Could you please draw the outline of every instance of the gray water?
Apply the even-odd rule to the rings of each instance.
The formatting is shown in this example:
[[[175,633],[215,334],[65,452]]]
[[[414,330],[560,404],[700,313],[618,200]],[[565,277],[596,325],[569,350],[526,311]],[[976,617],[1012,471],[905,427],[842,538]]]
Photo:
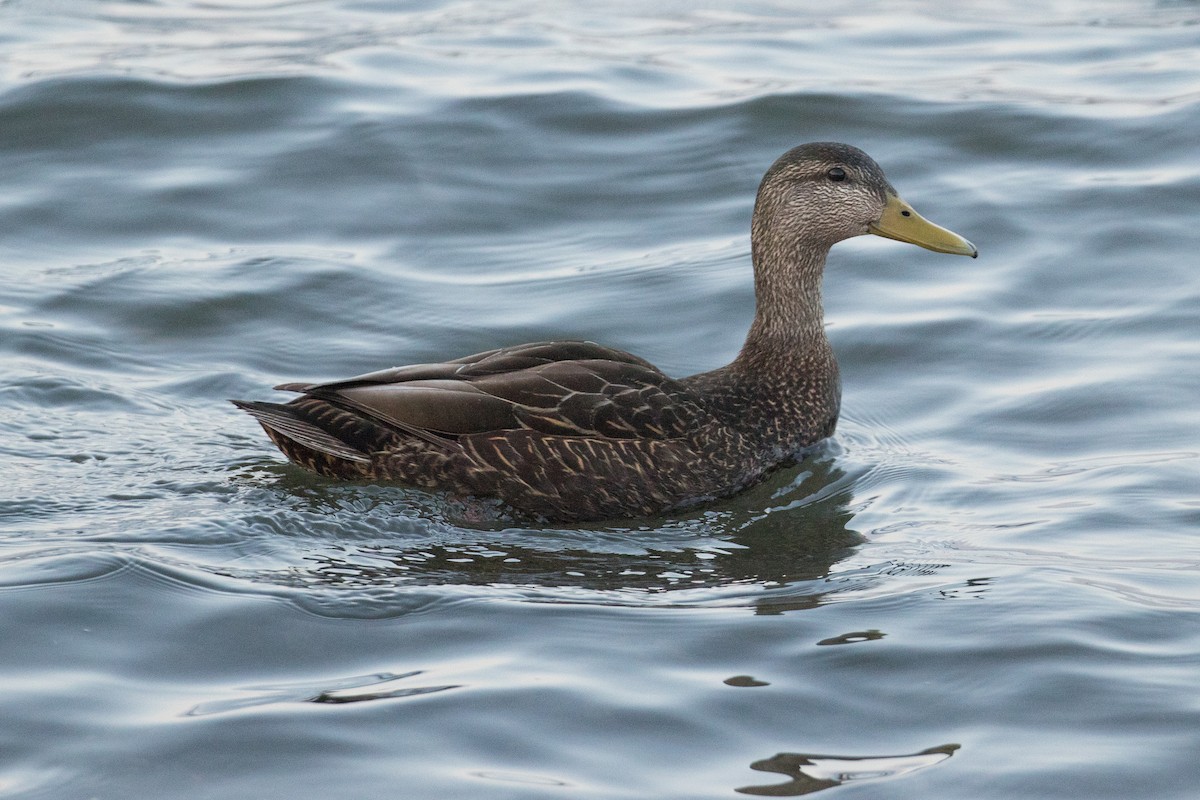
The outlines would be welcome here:
[[[379,2],[0,1],[0,798],[711,798],[827,792],[846,798],[1195,798],[1200,777],[1200,427],[1197,423],[1200,3],[1147,1],[746,3],[696,11],[693,3]],[[761,172],[789,146],[820,138],[847,141],[870,151],[917,210],[978,244],[977,262],[868,237],[837,246],[825,281],[828,329],[842,366],[845,410],[837,435],[803,462],[743,495],[684,515],[559,529],[480,520],[458,501],[397,487],[333,483],[291,467],[227,397],[268,398],[279,381],[329,379],[531,340],[584,337],[633,351],[677,376],[722,365],[736,353],[753,310],[747,222]]]

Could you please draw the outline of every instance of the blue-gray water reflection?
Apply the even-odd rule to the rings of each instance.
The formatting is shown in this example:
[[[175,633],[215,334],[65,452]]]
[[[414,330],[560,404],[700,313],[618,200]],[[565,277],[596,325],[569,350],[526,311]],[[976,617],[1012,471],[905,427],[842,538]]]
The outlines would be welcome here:
[[[845,4],[806,9],[761,2],[718,11],[662,1],[623,10],[530,2],[394,4],[313,0],[285,3],[0,5],[0,48],[0,706],[4,797],[559,797],[722,797],[877,791],[892,797],[1190,798],[1200,774],[1194,762],[1200,438],[1194,420],[1200,282],[1190,247],[1200,194],[1195,141],[1200,83],[1194,2]],[[765,167],[788,146],[812,139],[846,140],[872,152],[910,202],[979,244],[981,259],[958,264],[892,242],[855,240],[835,249],[824,286],[830,337],[841,361],[846,406],[836,438],[748,493],[683,515],[590,526],[527,528],[482,506],[401,488],[324,482],[283,463],[261,432],[224,402],[290,379],[319,380],[545,338],[585,337],[632,351],[678,375],[716,367],[737,352],[752,312],[747,226],[754,191]]]

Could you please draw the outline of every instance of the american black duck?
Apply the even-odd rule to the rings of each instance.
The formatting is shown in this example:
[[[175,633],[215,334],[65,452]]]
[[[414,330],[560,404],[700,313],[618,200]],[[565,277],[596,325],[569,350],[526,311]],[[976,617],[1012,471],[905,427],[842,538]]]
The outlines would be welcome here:
[[[809,143],[788,151],[768,169],[759,187],[750,229],[757,309],[743,348],[732,364],[676,380],[634,355],[587,341],[540,342],[501,348],[441,363],[404,366],[328,383],[287,383],[275,388],[302,395],[285,404],[233,401],[257,419],[275,444],[293,461],[330,478],[392,481],[464,495],[497,497],[517,511],[549,520],[576,521],[654,514],[735,493],[834,432],[841,403],[838,367],[825,332],[821,294],[823,268],[830,247],[841,240],[868,233],[911,243],[939,252],[977,256],[969,241],[920,217],[894,190],[875,161],[859,149],[840,143]]]

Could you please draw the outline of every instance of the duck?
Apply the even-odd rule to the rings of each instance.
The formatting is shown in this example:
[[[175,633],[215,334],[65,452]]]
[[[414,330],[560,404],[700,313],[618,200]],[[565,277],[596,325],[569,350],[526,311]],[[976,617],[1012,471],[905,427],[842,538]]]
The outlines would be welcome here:
[[[677,379],[629,352],[583,340],[545,341],[498,348],[442,362],[399,366],[329,383],[283,383],[275,388],[300,395],[286,403],[234,400],[233,404],[253,416],[288,460],[331,479],[396,483],[464,498],[491,498],[519,517],[565,523],[635,518],[666,514],[731,496],[798,459],[834,433],[842,401],[837,361],[825,331],[822,286],[826,257],[836,242],[869,234],[916,245],[935,252],[978,257],[977,247],[963,237],[923,218],[897,193],[873,158],[852,145],[817,141],[789,149],[768,168],[757,191],[749,230],[756,310],[743,346],[729,365]]]

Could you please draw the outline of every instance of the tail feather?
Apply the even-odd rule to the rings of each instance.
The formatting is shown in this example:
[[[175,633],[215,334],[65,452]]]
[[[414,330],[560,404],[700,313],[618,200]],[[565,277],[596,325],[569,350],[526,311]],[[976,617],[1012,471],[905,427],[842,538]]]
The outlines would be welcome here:
[[[367,464],[371,462],[369,455],[355,448],[299,416],[290,405],[253,401],[230,400],[234,405],[252,415],[266,428],[309,449],[334,457],[357,463]]]

